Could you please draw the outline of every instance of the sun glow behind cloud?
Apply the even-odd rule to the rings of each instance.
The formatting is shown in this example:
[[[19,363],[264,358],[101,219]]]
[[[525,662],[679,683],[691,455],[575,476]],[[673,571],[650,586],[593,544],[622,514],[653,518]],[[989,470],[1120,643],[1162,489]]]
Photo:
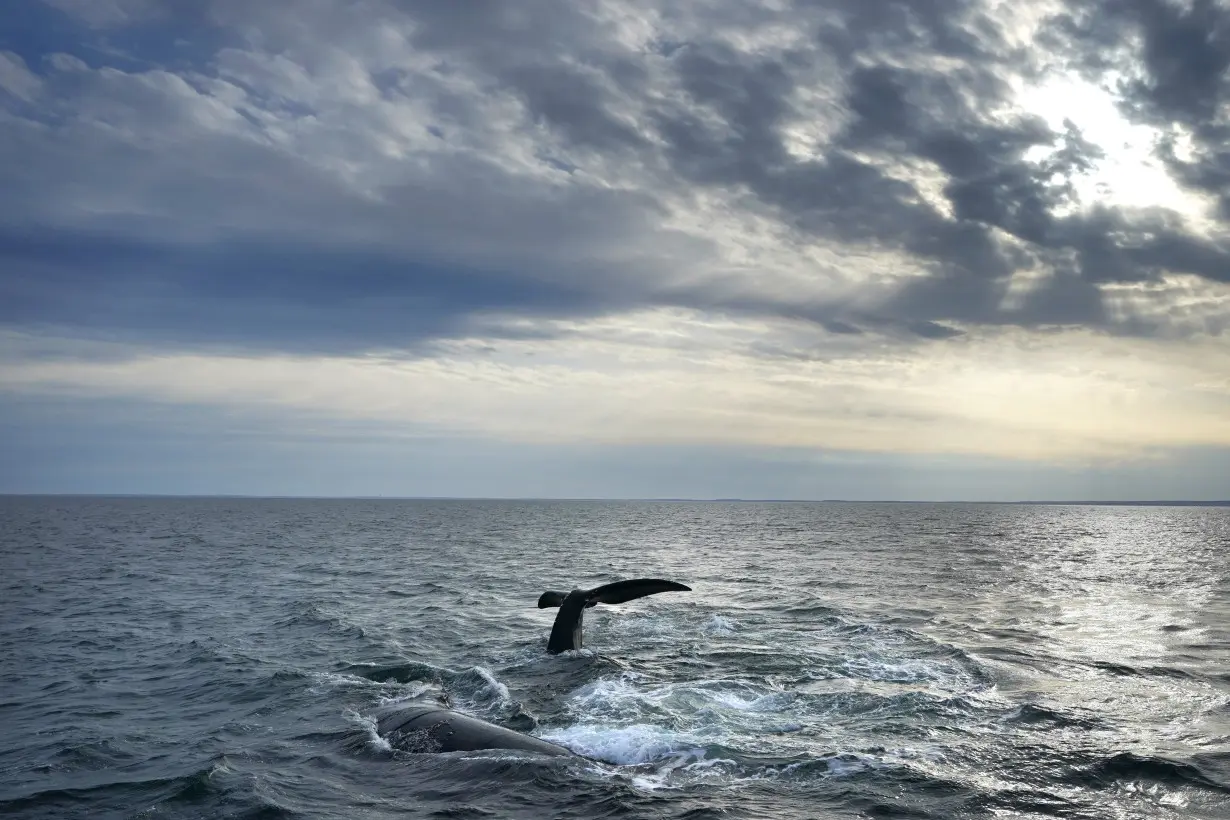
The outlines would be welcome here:
[[[1113,88],[1122,78],[1111,76],[1098,85],[1070,74],[1052,74],[1039,83],[1020,83],[1017,100],[1024,110],[1042,117],[1057,132],[1062,132],[1069,121],[1077,126],[1084,137],[1105,151],[1104,159],[1094,160],[1092,170],[1075,177],[1074,186],[1084,206],[1099,204],[1132,208],[1161,208],[1171,210],[1207,230],[1213,225],[1209,214],[1214,205],[1210,199],[1183,189],[1165,171],[1155,153],[1163,134],[1149,125],[1130,122],[1119,109]],[[1047,149],[1039,148],[1036,155],[1045,157]]]

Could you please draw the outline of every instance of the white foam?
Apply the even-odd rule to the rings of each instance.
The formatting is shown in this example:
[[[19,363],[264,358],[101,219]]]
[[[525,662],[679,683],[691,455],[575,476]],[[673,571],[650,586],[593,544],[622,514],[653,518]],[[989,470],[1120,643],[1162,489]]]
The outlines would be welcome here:
[[[671,781],[682,776],[688,780],[711,780],[715,778],[729,779],[731,770],[737,767],[735,761],[727,759],[706,759],[704,749],[695,748],[680,751],[667,756],[665,761],[661,761],[655,771],[651,774],[634,775],[630,780],[633,786],[643,791],[656,791],[668,788],[678,788],[683,785]]]
[[[677,733],[657,727],[643,724],[619,727],[613,727],[594,724],[580,724],[575,726],[554,730],[542,735],[543,739],[557,743],[587,757],[620,765],[633,765],[651,762],[693,745],[689,739]]]
[[[847,760],[835,757],[826,761],[828,769],[827,774],[833,777],[845,777],[864,772],[872,769],[883,768],[883,764],[879,761],[861,756],[859,756],[851,760]]]
[[[735,680],[717,679],[662,684],[643,688],[637,685],[638,674],[626,673],[616,678],[599,679],[576,690],[569,699],[568,710],[580,724],[628,725],[650,722],[671,725],[707,742],[717,742],[749,732],[756,736],[766,732],[781,734],[783,722],[789,727],[786,731],[799,731],[802,727],[789,712],[797,700],[794,694]]]
[[[866,771],[886,768],[885,762],[866,755],[849,753],[800,761],[782,766],[747,766],[729,758],[707,758],[704,749],[685,748],[660,758],[652,772],[639,772],[629,778],[631,785],[641,791],[654,791],[683,788],[702,782],[736,789],[750,784],[791,778],[807,769],[812,776],[820,778],[846,778]],[[821,768],[814,767],[817,762],[824,764]]]
[[[639,691],[632,684],[632,678],[622,674],[618,679],[601,678],[574,691],[570,699],[571,704],[575,710],[583,712],[596,711],[601,713],[620,706],[627,703],[647,698],[646,694]]]
[[[506,685],[499,681],[491,671],[481,666],[476,666],[472,669],[486,683],[475,692],[475,697],[485,701],[492,701],[497,704],[504,704],[510,701],[510,693]]]
[[[734,619],[715,614],[703,625],[703,630],[706,634],[719,636],[732,634],[736,631],[738,624]]]
[[[347,687],[360,687],[386,690],[392,687],[401,687],[406,685],[395,682],[387,681],[376,681],[356,675],[348,673],[320,672],[310,672],[310,677],[316,681],[318,685],[312,687],[310,691],[319,692],[326,688]]]
[[[378,705],[383,707],[392,705],[406,701],[410,701],[419,699],[432,688],[429,684],[419,682],[412,684],[406,684],[407,689],[395,693],[391,695],[383,695],[378,698]]]
[[[233,770],[229,767],[227,758],[223,754],[210,768],[206,775],[206,779],[212,779],[215,775],[231,773]]]
[[[638,790],[645,792],[649,792],[661,790],[669,787],[665,779],[660,777],[642,776],[633,776],[630,780],[631,785]]]
[[[343,712],[343,716],[346,720],[359,726],[367,735],[367,744],[375,750],[383,752],[393,752],[392,746],[378,733],[377,721],[373,717],[361,715],[353,710],[348,709]]]
[[[917,658],[890,660],[873,656],[863,656],[844,660],[839,667],[852,678],[867,681],[912,686],[942,694],[966,694],[985,688],[968,670],[948,660]]]
[[[756,712],[779,712],[785,710],[793,700],[793,694],[782,692],[768,692],[763,694],[745,693],[729,691],[716,691],[711,694],[712,700],[723,707],[739,711]]]

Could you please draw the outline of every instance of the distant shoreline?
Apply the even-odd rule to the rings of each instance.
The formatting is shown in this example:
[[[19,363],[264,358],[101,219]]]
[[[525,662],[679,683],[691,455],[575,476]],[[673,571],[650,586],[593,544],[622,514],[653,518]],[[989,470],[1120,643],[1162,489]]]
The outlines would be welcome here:
[[[344,496],[211,494],[116,494],[94,493],[0,493],[0,498],[62,498],[269,500],[374,501],[435,501],[566,502],[725,503],[765,504],[938,504],[1050,506],[1230,507],[1230,500],[1024,500],[1002,501],[985,500],[849,499],[697,498],[669,497],[656,498],[576,497],[474,497],[452,496],[377,496],[370,495]]]

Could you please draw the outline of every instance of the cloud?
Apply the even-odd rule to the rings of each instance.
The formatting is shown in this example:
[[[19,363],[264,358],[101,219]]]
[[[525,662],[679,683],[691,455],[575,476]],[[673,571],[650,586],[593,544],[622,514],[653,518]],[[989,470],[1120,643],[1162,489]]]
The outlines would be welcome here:
[[[363,0],[299,4],[50,0],[25,6],[0,25],[0,249],[0,329],[12,343],[0,357],[4,393],[279,409],[282,414],[528,442],[679,442],[1045,459],[1108,458],[1226,441],[1224,392],[1217,386],[1230,312],[1230,180],[1225,6],[1206,1],[1070,0],[1014,10],[991,0],[794,0],[790,2],[454,3]]]
[[[852,336],[845,351],[807,348],[809,334],[801,322],[791,334],[776,326],[735,320],[715,322],[701,314],[676,311],[561,323],[492,344],[489,337],[438,343],[430,356],[411,359],[395,356],[258,356],[179,354],[97,356],[88,361],[12,353],[0,380],[20,394],[118,398],[225,407],[277,408],[286,427],[329,419],[371,424],[392,434],[398,430],[546,444],[691,443],[896,453],[980,455],[1065,463],[1135,458],[1202,443],[1230,447],[1229,355],[1214,345],[1203,347],[1198,360],[1180,365],[1176,348],[1087,337],[1079,349],[1063,337],[1034,341],[1018,330],[991,340],[950,342],[939,357],[924,346],[866,352]],[[9,343],[19,349],[32,343],[17,336]]]
[[[20,101],[31,102],[37,95],[41,89],[42,83],[38,76],[29,70],[21,56],[12,52],[0,51],[0,89]]]
[[[3,64],[14,88],[43,90],[39,110],[11,109],[0,137],[15,162],[4,172],[9,207],[1,211],[9,323],[92,327],[100,332],[147,333],[165,344],[242,343],[285,350],[404,346],[469,330],[474,317],[494,310],[583,317],[659,305],[813,320],[822,334],[837,329],[943,339],[987,325],[1098,327],[1129,335],[1205,332],[1206,326],[1165,323],[1156,309],[1129,316],[1106,309],[1106,284],[1168,281],[1183,274],[1224,283],[1230,263],[1224,223],[1202,235],[1180,214],[1079,202],[1073,184],[1106,154],[1070,122],[1061,133],[1015,103],[1016,87],[1076,52],[1090,65],[1136,66],[1112,47],[1140,20],[1162,20],[1176,33],[1145,47],[1131,99],[1198,120],[1204,97],[1163,94],[1184,75],[1163,74],[1160,52],[1195,21],[1152,7],[1118,5],[1097,31],[1081,29],[1078,5],[1042,26],[1059,45],[1051,52],[1022,43],[1021,22],[979,2],[742,4],[715,2],[685,10],[649,3],[581,8],[549,2],[489,6],[482,15],[447,4],[366,2],[356,14],[329,3],[287,7],[218,2],[170,8],[148,3],[52,4],[106,43],[138,29],[186,37],[198,21],[218,48],[191,65],[47,52],[24,68],[16,57]],[[1215,53],[1205,48],[1190,70],[1216,70]],[[817,246],[833,256],[827,267],[813,262]],[[1192,75],[1211,94],[1221,86]],[[1028,282],[1029,298],[1010,299]]]
[[[1225,147],[1230,141],[1230,9],[1215,0],[1194,0],[1186,4],[1157,0],[1116,0],[1102,3],[1074,2],[1049,25],[1049,38],[1060,46],[1060,55],[1069,64],[1102,81],[1112,83],[1121,97],[1122,107],[1134,120],[1149,124],[1162,132],[1158,152],[1176,179],[1196,190],[1218,197],[1222,222],[1230,217],[1230,154]]]
[[[144,18],[158,14],[160,10],[155,0],[43,0],[50,6],[81,20],[91,27],[104,28],[134,23]]]
[[[1041,483],[1035,464],[976,457],[833,453],[741,446],[526,444],[490,438],[392,435],[361,426],[287,429],[282,418],[217,412],[213,408],[112,400],[73,404],[29,398],[0,406],[0,492],[39,492],[201,494],[523,497],[886,498],[1010,500],[1024,498],[1224,498],[1230,495],[1224,464],[1229,451],[1202,447],[1134,465],[1080,465],[1048,472]]]

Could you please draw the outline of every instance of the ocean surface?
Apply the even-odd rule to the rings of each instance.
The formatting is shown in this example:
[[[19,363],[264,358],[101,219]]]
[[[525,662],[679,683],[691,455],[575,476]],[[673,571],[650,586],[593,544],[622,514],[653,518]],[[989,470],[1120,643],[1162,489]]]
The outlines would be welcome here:
[[[0,816],[20,818],[927,818],[1230,818],[1230,508],[901,504],[47,498],[7,497],[0,507]],[[371,715],[385,703],[436,696],[443,690],[461,711],[563,744],[585,758],[546,758],[508,751],[432,754],[398,752],[376,734]],[[544,652],[554,610],[536,610],[538,594],[634,577],[663,577],[694,589],[588,610],[584,649],[555,657]]]

